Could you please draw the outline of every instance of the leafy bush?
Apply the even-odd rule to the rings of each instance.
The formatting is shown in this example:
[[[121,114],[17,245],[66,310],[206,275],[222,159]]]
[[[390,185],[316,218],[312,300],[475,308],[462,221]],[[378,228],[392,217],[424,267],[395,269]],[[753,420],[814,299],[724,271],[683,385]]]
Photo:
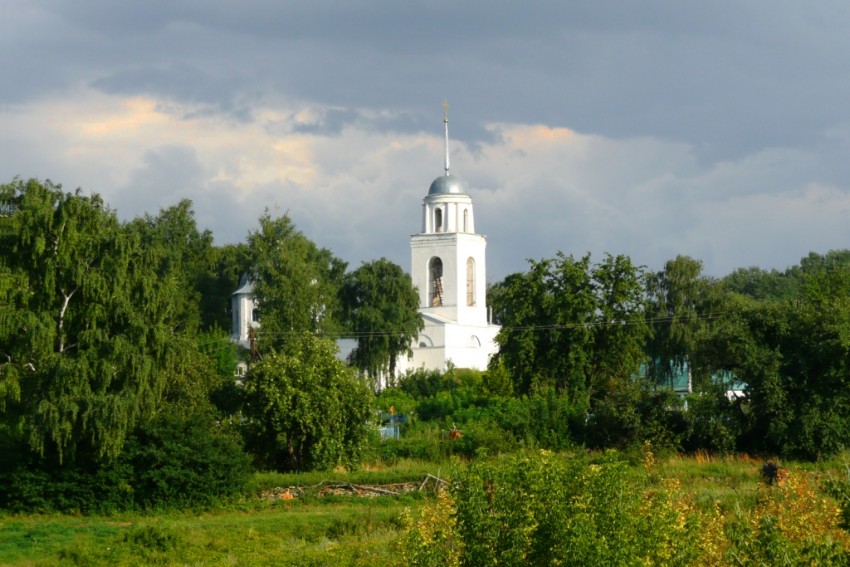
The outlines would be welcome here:
[[[389,439],[382,441],[378,448],[381,460],[386,463],[394,463],[401,459],[411,459],[435,462],[442,462],[450,456],[450,447],[448,439],[444,439],[439,424],[431,423],[419,423],[412,426],[401,439]]]
[[[833,502],[819,495],[811,476],[801,472],[787,474],[773,486],[762,486],[759,495],[759,502],[748,515],[737,509],[735,518],[727,527],[727,533],[730,544],[727,557],[738,564],[778,564],[781,557],[781,563],[787,565],[850,565],[850,535],[841,528],[842,520],[841,509]]]
[[[0,472],[0,483],[4,488],[0,493],[0,508],[16,513],[33,512],[60,512],[105,513],[134,508],[132,489],[128,483],[133,471],[126,465],[117,463],[104,467],[84,467],[77,465],[60,466],[53,460],[40,460],[33,456],[13,469]]]
[[[415,521],[408,518],[402,544],[405,557],[411,565],[457,564],[462,565],[577,565],[688,564],[698,561],[715,564],[723,550],[716,544],[723,530],[718,510],[699,511],[675,483],[651,482],[651,474],[637,478],[615,454],[609,454],[596,461],[578,457],[563,458],[543,451],[538,454],[519,455],[496,463],[477,463],[457,472],[447,495]]]
[[[729,401],[724,391],[710,390],[689,396],[687,400],[687,411],[683,414],[686,424],[686,430],[683,440],[683,449],[690,451],[704,450],[723,455],[735,453],[738,438],[742,433],[744,415],[738,403]]]
[[[648,441],[659,450],[676,451],[681,448],[681,440],[686,428],[681,409],[682,403],[676,394],[668,390],[654,390],[639,381],[623,384],[595,402],[592,412],[588,417],[586,442],[589,447],[624,449],[641,446],[644,442]]]
[[[397,415],[409,415],[413,413],[416,407],[416,401],[412,395],[399,388],[386,388],[376,397],[376,404],[377,408],[384,412],[389,413],[391,407]]]
[[[298,337],[292,337],[287,353],[266,355],[264,359],[252,367],[245,383],[245,414],[248,418],[245,429],[249,448],[255,455],[260,465],[278,471],[325,469],[358,463],[367,444],[370,427],[367,423],[372,414],[373,394],[362,380],[358,379],[350,367],[335,358],[336,347],[330,340],[318,338],[308,333]]]
[[[463,436],[450,442],[449,446],[453,454],[457,454],[470,458],[478,456],[511,453],[517,450],[517,442],[512,434],[491,421],[484,419],[466,422],[461,431]]]
[[[143,508],[183,506],[207,506],[242,490],[250,472],[250,459],[243,451],[240,437],[208,417],[195,415],[185,419],[165,413],[142,428],[129,441],[120,460],[133,469],[132,488],[136,505]]]
[[[406,373],[399,381],[399,388],[417,399],[421,399],[434,396],[439,392],[448,389],[447,385],[444,378],[445,374],[438,370],[433,370],[417,369]]]
[[[593,458],[585,456],[559,456],[543,451],[487,462],[479,462],[455,471],[447,493],[438,502],[426,507],[415,521],[408,513],[400,545],[408,565],[850,565],[850,535],[843,528],[841,510],[835,502],[818,491],[816,474],[797,470],[780,476],[772,487],[761,483],[756,492],[756,501],[750,506],[737,501],[731,514],[724,513],[717,501],[708,501],[699,506],[677,479],[663,479],[658,472],[650,444],[643,445],[643,466],[637,470],[627,465],[615,451]],[[842,499],[846,498],[847,486],[842,479],[832,489]]]
[[[0,469],[0,483],[5,487],[0,493],[0,508],[16,512],[63,512],[108,513],[128,509],[197,506],[206,506],[241,491],[250,473],[249,458],[242,450],[240,438],[223,430],[209,417],[196,416],[185,419],[167,413],[138,428],[127,440],[124,450],[115,461],[104,461],[85,451],[78,451],[75,460],[62,463],[53,455],[39,456],[19,446],[15,461],[7,453]]]

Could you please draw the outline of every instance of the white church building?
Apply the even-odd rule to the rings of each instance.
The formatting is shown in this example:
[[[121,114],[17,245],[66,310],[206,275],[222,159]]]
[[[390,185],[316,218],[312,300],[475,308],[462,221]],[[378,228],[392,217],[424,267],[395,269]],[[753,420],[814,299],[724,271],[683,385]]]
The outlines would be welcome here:
[[[449,160],[448,114],[444,116],[445,136],[444,173],[431,183],[427,196],[423,198],[421,232],[411,236],[411,279],[419,294],[420,310],[425,326],[412,346],[412,357],[401,356],[396,367],[399,374],[418,368],[445,370],[450,363],[457,368],[486,369],[490,359],[498,350],[495,339],[500,327],[489,322],[486,294],[486,237],[475,232],[473,205],[467,183],[455,174],[450,173]],[[249,340],[249,329],[258,327],[252,285],[245,278],[232,296],[233,325],[232,340],[247,348]],[[340,344],[341,355],[346,356],[357,343],[344,339]]]
[[[448,135],[448,115],[444,117],[445,131],[445,153],[444,174],[433,181],[423,202],[421,232],[411,236],[411,275],[414,286],[419,290],[420,308],[425,326],[413,347],[413,356],[398,361],[399,370],[423,368],[430,369],[445,369],[448,362],[459,368],[486,369],[490,357],[497,352],[495,338],[500,326],[490,324],[486,299],[486,237],[475,232],[473,205],[466,182],[450,171]]]

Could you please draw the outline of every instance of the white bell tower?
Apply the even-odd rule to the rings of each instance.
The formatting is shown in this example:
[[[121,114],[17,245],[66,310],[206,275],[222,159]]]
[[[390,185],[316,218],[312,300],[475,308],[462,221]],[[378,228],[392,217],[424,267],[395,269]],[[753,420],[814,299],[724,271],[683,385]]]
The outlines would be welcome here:
[[[466,182],[449,171],[448,104],[444,103],[445,156],[444,161],[444,174],[433,181],[423,202],[421,234],[411,235],[412,281],[419,291],[420,307],[426,326],[414,348],[413,367],[443,368],[449,359],[457,367],[485,369],[490,356],[496,352],[494,337],[500,327],[488,324],[486,297],[486,237],[475,232],[473,205]]]

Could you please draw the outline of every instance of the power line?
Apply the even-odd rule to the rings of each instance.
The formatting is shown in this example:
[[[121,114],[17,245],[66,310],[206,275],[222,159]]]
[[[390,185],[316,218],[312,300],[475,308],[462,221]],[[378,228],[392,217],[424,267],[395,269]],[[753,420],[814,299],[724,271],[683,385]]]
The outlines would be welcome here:
[[[543,332],[582,328],[597,328],[630,326],[641,324],[673,324],[677,322],[707,321],[717,319],[725,316],[730,313],[725,311],[700,314],[685,317],[673,316],[646,318],[635,320],[592,321],[571,323],[559,323],[532,325],[523,325],[510,327],[502,326],[500,330],[509,333],[527,331]],[[375,338],[389,336],[398,336],[399,332],[382,330],[375,330],[371,331],[353,331],[339,332],[317,331],[310,334],[328,338],[341,339]],[[293,331],[263,332],[261,327],[258,331],[258,338],[285,338],[300,335],[304,332]]]

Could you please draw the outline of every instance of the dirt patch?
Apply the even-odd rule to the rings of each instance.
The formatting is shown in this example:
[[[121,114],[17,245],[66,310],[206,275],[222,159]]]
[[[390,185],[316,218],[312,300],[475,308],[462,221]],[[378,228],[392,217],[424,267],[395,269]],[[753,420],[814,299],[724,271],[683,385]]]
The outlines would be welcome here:
[[[352,496],[365,498],[390,495],[395,496],[411,492],[420,491],[438,492],[444,487],[446,481],[432,475],[428,475],[420,482],[414,482],[373,485],[333,482],[324,481],[316,485],[301,487],[292,486],[288,487],[277,487],[260,492],[260,498],[267,501],[290,500],[302,497],[307,494],[313,494],[321,497],[329,495],[340,496]]]

